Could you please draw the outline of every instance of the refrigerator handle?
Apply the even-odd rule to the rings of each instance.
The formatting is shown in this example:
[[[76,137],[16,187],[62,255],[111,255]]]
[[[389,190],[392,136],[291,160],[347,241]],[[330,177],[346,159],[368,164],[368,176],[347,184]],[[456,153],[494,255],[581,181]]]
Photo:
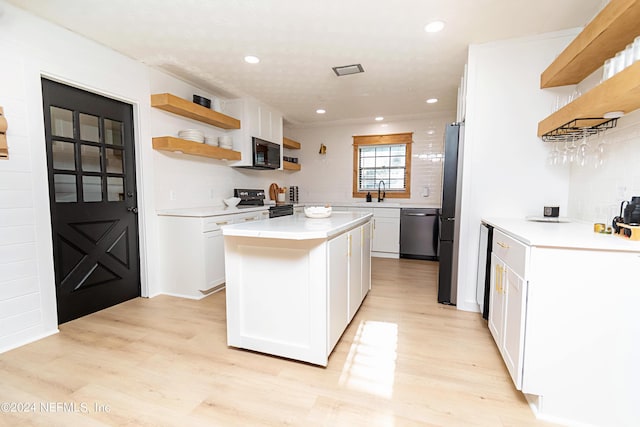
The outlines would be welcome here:
[[[433,248],[435,249],[436,257],[437,255],[439,258],[440,240],[441,219],[440,215],[437,215],[437,219],[434,223],[433,242]]]

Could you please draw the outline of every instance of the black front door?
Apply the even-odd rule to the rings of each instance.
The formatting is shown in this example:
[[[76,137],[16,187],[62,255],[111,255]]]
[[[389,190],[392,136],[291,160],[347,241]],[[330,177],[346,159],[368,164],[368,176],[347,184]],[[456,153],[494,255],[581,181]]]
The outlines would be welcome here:
[[[134,148],[133,113],[131,105],[42,78],[45,130],[50,196],[58,318],[60,324],[133,298],[140,295],[138,235]]]

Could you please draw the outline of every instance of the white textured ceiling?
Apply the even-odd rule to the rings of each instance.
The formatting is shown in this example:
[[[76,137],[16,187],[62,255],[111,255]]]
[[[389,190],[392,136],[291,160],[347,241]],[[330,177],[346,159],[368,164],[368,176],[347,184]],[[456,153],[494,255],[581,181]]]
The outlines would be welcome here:
[[[603,4],[602,0],[202,0],[9,0],[13,4],[154,67],[166,70],[205,89],[227,96],[250,95],[282,111],[287,121],[293,125],[342,120],[373,120],[374,116],[397,117],[419,116],[438,111],[455,111],[457,91],[469,44],[529,35],[582,26],[592,18]],[[336,77],[330,67],[355,63],[363,64],[365,74]],[[434,34],[424,33],[424,25],[433,20],[442,20],[448,23],[442,32]],[[256,65],[244,63],[243,56],[257,55],[262,61]],[[425,99],[434,97],[441,100],[436,104],[426,104]],[[316,115],[316,108],[327,109],[326,115]]]

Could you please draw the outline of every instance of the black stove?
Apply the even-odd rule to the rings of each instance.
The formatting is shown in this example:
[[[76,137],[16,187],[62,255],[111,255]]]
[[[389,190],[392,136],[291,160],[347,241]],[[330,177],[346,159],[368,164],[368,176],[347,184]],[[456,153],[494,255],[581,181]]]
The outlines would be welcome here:
[[[264,206],[265,191],[260,189],[234,189],[234,197],[238,197],[242,200],[238,203],[238,208],[246,208],[256,206]],[[282,204],[282,205],[269,206],[269,218],[281,217],[282,216],[293,215],[293,204]]]
[[[241,200],[237,206],[263,206],[264,204],[265,194],[264,190],[256,189],[234,189],[234,197],[239,197]]]

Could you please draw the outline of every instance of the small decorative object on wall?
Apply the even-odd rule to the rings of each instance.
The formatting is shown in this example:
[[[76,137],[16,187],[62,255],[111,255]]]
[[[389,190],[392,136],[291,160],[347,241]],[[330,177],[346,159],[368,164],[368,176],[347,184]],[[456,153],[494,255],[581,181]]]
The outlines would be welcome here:
[[[8,146],[6,138],[6,131],[8,128],[8,124],[4,115],[3,107],[0,107],[0,159],[8,159]]]
[[[327,147],[323,144],[321,143],[319,151],[319,154],[323,155],[326,154],[326,149]]]

